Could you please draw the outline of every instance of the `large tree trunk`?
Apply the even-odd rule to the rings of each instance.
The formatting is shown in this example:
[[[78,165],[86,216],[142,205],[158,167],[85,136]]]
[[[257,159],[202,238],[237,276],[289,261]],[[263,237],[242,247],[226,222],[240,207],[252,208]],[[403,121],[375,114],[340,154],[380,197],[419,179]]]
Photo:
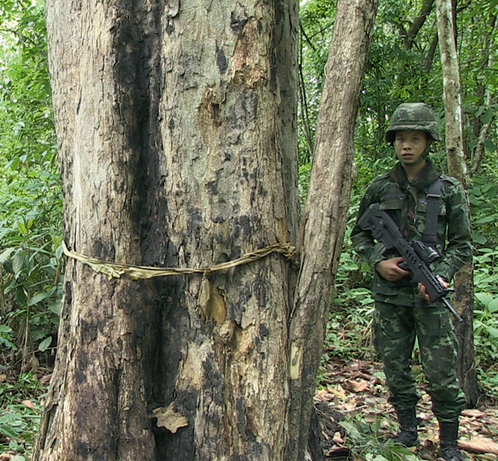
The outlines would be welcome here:
[[[452,4],[451,0],[437,0],[438,32],[443,72],[445,110],[446,146],[448,155],[449,173],[465,184],[467,183],[467,168],[464,151],[460,75],[456,48]],[[473,322],[473,271],[471,263],[462,268],[456,275],[455,280],[456,295],[454,301],[454,306],[464,320],[462,323],[454,322],[457,336],[459,340],[460,350],[457,366],[457,374],[469,406],[477,404],[478,395],[476,373],[474,365]]]
[[[296,62],[297,5],[295,1],[258,2],[253,0],[208,2],[194,1],[48,0],[47,11],[50,62],[65,202],[65,241],[70,249],[89,257],[135,265],[205,268],[269,245],[295,241],[297,222]],[[75,260],[68,260],[57,361],[34,457],[38,461],[76,460],[115,461],[178,460],[284,460],[288,439],[288,322],[291,300],[291,265],[282,255],[272,255],[249,265],[218,273],[146,280],[110,279]]]
[[[302,225],[301,264],[290,335],[291,359],[291,418],[290,435],[291,449],[287,460],[301,460],[309,429],[311,405],[315,383],[334,287],[336,269],[342,246],[350,194],[353,178],[354,128],[359,103],[362,78],[367,59],[371,32],[378,4],[378,0],[338,0],[334,32],[325,72],[326,78],[322,95],[317,128],[313,166],[308,196]]]

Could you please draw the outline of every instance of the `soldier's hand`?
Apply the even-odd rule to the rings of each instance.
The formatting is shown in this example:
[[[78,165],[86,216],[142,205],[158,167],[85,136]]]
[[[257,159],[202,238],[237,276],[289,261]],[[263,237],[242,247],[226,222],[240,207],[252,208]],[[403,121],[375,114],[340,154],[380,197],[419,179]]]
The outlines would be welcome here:
[[[419,296],[425,299],[426,301],[431,302],[431,300],[430,296],[426,293],[426,288],[423,284],[419,283],[418,288]],[[448,288],[449,284],[445,279],[439,276],[438,275],[438,279],[443,286],[444,288]]]
[[[397,281],[410,274],[410,272],[403,269],[399,267],[399,264],[403,262],[403,257],[397,257],[380,261],[376,264],[375,268],[382,277],[388,281]]]

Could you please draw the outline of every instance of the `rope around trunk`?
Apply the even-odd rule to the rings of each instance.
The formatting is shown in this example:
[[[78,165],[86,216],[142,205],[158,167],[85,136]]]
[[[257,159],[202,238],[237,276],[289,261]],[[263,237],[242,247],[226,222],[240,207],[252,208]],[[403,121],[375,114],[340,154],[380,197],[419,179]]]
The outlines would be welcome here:
[[[245,254],[240,258],[204,268],[167,268],[144,266],[138,266],[100,261],[100,260],[86,256],[68,249],[63,240],[63,251],[66,256],[75,259],[92,268],[95,272],[105,274],[110,278],[120,278],[123,276],[135,280],[176,275],[201,274],[208,274],[214,272],[225,270],[253,262],[263,258],[273,253],[278,253],[282,254],[287,258],[292,258],[295,252],[295,247],[287,243],[285,244],[277,243],[255,251]]]

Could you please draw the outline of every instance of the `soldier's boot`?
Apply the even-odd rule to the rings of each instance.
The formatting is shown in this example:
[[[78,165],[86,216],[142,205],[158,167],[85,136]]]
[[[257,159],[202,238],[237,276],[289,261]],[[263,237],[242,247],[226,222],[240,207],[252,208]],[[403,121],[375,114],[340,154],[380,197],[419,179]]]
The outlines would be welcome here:
[[[394,441],[406,447],[410,447],[415,446],[418,440],[416,412],[416,408],[408,408],[410,409],[396,410],[399,423],[400,429],[397,435],[393,437]]]
[[[458,448],[458,444],[457,442],[459,429],[459,425],[458,420],[451,422],[439,422],[440,434],[440,457],[444,458],[447,461],[465,461],[464,457]]]

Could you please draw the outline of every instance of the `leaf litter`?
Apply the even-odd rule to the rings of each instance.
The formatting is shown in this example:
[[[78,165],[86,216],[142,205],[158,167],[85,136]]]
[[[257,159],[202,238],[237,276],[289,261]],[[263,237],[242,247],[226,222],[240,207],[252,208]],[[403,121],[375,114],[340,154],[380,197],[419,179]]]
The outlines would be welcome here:
[[[340,423],[346,417],[363,420],[367,424],[376,424],[379,440],[388,440],[397,430],[397,420],[393,408],[388,402],[388,395],[381,363],[371,361],[357,360],[348,361],[332,358],[322,365],[322,372],[319,388],[315,394],[314,399],[321,430],[321,443],[325,459],[348,459],[360,461],[364,459],[360,454],[355,454],[355,446],[348,446],[355,437],[350,437],[344,427],[351,427]],[[460,418],[459,447],[470,460],[480,460],[493,461],[498,460],[498,408],[483,400],[477,408],[464,410]],[[417,415],[419,422],[419,442],[417,446],[409,449],[418,458],[434,461],[438,460],[439,432],[438,423],[432,412],[430,396],[423,390],[423,384],[419,388],[421,396],[417,409]]]

